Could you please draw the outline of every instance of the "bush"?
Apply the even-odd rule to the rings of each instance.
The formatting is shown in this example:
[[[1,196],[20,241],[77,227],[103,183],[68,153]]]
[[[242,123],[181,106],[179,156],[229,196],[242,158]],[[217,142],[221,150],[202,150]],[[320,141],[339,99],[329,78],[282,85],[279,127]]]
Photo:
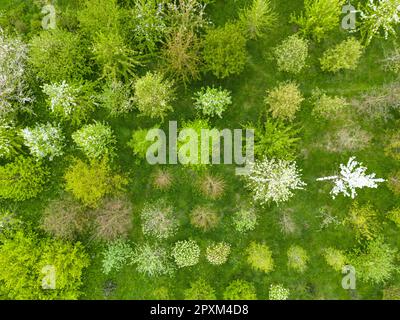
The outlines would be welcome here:
[[[146,155],[149,148],[151,146],[155,143],[152,141],[147,140],[146,137],[149,131],[149,129],[137,129],[132,132],[132,137],[130,141],[128,142],[128,146],[132,148],[133,150],[134,155],[140,159],[146,159]],[[151,129],[158,129],[158,127],[154,127]]]
[[[309,257],[307,253],[302,247],[294,245],[293,245],[288,249],[287,253],[288,259],[288,267],[298,272],[299,272],[303,273],[307,268],[307,264],[309,260]]]
[[[340,25],[340,18],[343,4],[345,3],[345,0],[304,0],[305,11],[301,13],[300,17],[291,16],[291,21],[299,25],[301,33],[312,38],[318,42],[325,38],[328,33],[336,28]]]
[[[257,225],[258,221],[256,210],[243,208],[238,211],[235,212],[233,216],[233,220],[234,226],[237,231],[241,233],[245,233],[254,230]]]
[[[289,296],[290,292],[289,289],[284,288],[281,284],[271,284],[269,292],[269,300],[287,300]]]
[[[274,262],[272,257],[272,253],[268,246],[266,245],[254,242],[251,242],[249,246],[246,250],[247,256],[247,261],[253,269],[267,273],[273,271],[274,267]]]
[[[397,160],[400,160],[400,133],[393,133],[389,138],[387,143],[385,147],[385,155],[389,156]]]
[[[82,48],[85,48],[81,44],[79,37],[75,34],[59,29],[43,31],[40,34],[32,38],[30,45],[29,61],[37,75],[45,82],[56,82],[76,80],[81,80],[88,71],[85,55]]]
[[[113,156],[115,149],[116,139],[113,132],[112,128],[108,125],[96,122],[96,123],[84,126],[80,129],[72,134],[72,138],[77,145],[89,159],[99,159],[103,157],[108,157]]]
[[[208,231],[215,228],[218,224],[220,220],[220,218],[218,214],[213,210],[207,207],[202,206],[198,206],[191,212],[190,217],[190,223],[194,226],[202,230],[203,231]]]
[[[174,94],[173,83],[170,81],[165,79],[161,74],[148,72],[146,75],[138,79],[134,84],[135,96],[135,102],[138,109],[143,115],[153,118],[159,118],[163,119],[168,111],[174,110],[170,104],[174,99]]]
[[[337,249],[330,247],[323,250],[323,255],[325,259],[327,264],[332,267],[335,271],[340,272],[342,272],[343,267],[344,265],[345,267],[347,258],[346,257],[343,253],[343,252]]]
[[[317,89],[312,91],[311,101],[313,105],[312,115],[317,118],[321,118],[329,120],[334,120],[341,117],[344,112],[349,108],[349,104],[345,98],[337,96],[329,96],[322,90]]]
[[[31,158],[25,158],[20,156],[13,162],[0,167],[0,198],[22,201],[36,197],[39,193],[43,191],[45,183],[47,182],[48,172],[40,163]]]
[[[239,17],[241,23],[246,33],[250,39],[256,39],[266,33],[270,29],[278,22],[278,18],[277,14],[273,11],[272,6],[270,0],[253,0],[251,5],[240,12]]]
[[[386,54],[384,59],[380,62],[384,65],[382,66],[385,71],[393,72],[394,74],[399,75],[400,73],[400,53],[398,48],[396,46],[396,48],[387,54]]]
[[[281,71],[296,74],[300,73],[306,66],[306,62],[308,55],[308,41],[300,37],[296,34],[290,36],[286,39],[278,46],[274,49],[273,53],[278,65],[278,70]]]
[[[162,247],[155,245],[150,245],[145,243],[141,245],[136,247],[134,253],[132,260],[133,263],[137,264],[137,271],[151,277],[166,275],[172,275],[174,268],[171,263],[168,256],[167,251]]]
[[[355,70],[358,64],[360,58],[363,52],[363,48],[359,41],[353,38],[350,38],[337,45],[333,48],[329,49],[325,52],[320,60],[322,71],[336,72],[340,70]]]
[[[104,241],[113,241],[117,239],[126,238],[131,230],[132,228],[132,206],[129,200],[124,197],[118,197],[114,198],[108,198],[104,200],[100,207],[95,210],[92,214],[95,220],[94,227],[95,227],[94,234],[95,238]]]
[[[220,242],[211,245],[207,247],[206,252],[206,257],[209,262],[214,265],[220,265],[224,264],[227,260],[229,256],[231,248],[230,244],[224,242]]]
[[[211,87],[206,87],[208,88],[203,88],[199,91],[195,93],[195,99],[194,97],[195,103],[194,102],[195,108],[201,111],[203,115],[212,117],[216,115],[220,118],[222,118],[222,114],[226,109],[226,108],[232,104],[231,96],[230,92],[226,90],[218,89]]]
[[[349,261],[354,267],[357,272],[357,278],[361,280],[361,281],[370,282],[374,284],[382,283],[390,279],[392,275],[397,269],[396,262],[395,264],[397,250],[391,248],[388,244],[384,243],[382,238],[378,238],[368,242],[365,251],[356,250],[349,258]]]
[[[201,180],[199,186],[199,188],[202,194],[208,198],[215,200],[221,198],[224,193],[226,186],[225,181],[220,177],[209,174],[206,174]]]
[[[191,287],[185,290],[184,291],[184,299],[187,300],[216,300],[216,296],[215,291],[204,279],[200,279],[191,283]]]
[[[173,177],[171,173],[167,170],[159,169],[153,174],[153,179],[152,183],[155,188],[161,190],[166,190],[170,188],[172,186],[173,182]]]
[[[223,299],[226,300],[257,300],[256,291],[254,286],[252,283],[242,280],[234,280],[226,289],[223,295]]]
[[[356,235],[356,238],[360,241],[364,239],[367,240],[372,240],[378,233],[379,229],[379,225],[377,219],[377,212],[369,205],[367,205],[360,207],[357,202],[354,202],[350,210],[349,215],[344,221],[345,224],[349,225],[354,231]]]
[[[0,158],[7,160],[13,159],[19,152],[21,148],[22,140],[18,134],[16,129],[12,125],[7,123],[0,120]]]
[[[164,201],[158,201],[152,204],[146,204],[143,209],[141,213],[142,227],[143,234],[147,236],[151,236],[159,240],[167,239],[175,235],[178,229],[179,225],[179,221],[173,208]]]
[[[387,214],[387,218],[392,221],[399,227],[400,227],[400,207],[398,207],[392,210]]]
[[[121,270],[127,263],[129,263],[133,255],[133,250],[128,242],[120,240],[110,243],[108,243],[106,248],[103,252],[102,268],[102,272],[107,275],[113,271],[117,272]]]
[[[228,22],[224,27],[220,27],[215,29],[210,29],[207,33],[204,40],[203,56],[206,65],[205,67],[206,71],[210,71],[218,78],[222,79],[232,75],[241,73],[244,69],[247,60],[246,39],[242,33],[240,26]]]
[[[396,195],[399,195],[400,193],[400,171],[399,171],[392,173],[389,177],[388,182],[388,186],[391,191]]]
[[[108,81],[103,88],[103,92],[101,93],[99,98],[104,108],[108,110],[111,117],[116,117],[128,113],[133,110],[134,106],[133,103],[133,99],[131,96],[130,88],[131,86],[129,83],[125,84],[119,81]]]
[[[197,264],[199,262],[200,254],[200,249],[198,245],[195,241],[191,240],[185,240],[176,242],[172,250],[172,256],[175,260],[176,263],[179,268],[192,266]]]
[[[99,206],[101,200],[104,196],[112,194],[123,189],[123,187],[127,182],[123,176],[113,173],[107,163],[106,159],[100,160],[102,161],[93,160],[88,164],[80,160],[75,160],[75,162],[67,171],[64,177],[66,182],[66,190],[71,192],[78,199],[83,202],[83,204],[89,207],[95,208]]]
[[[382,300],[400,300],[400,287],[398,286],[392,286],[385,288],[383,291],[383,295]]]
[[[32,128],[26,128],[22,130],[22,136],[23,136],[25,145],[29,148],[32,155],[38,159],[47,158],[51,161],[56,157],[63,155],[64,140],[65,139],[60,127],[51,125],[50,122],[46,124],[42,125],[39,124]]]
[[[284,82],[286,83],[281,83],[275,88],[271,90],[267,91],[267,95],[265,99],[265,104],[269,106],[269,109],[273,117],[285,120],[292,120],[295,118],[295,114],[300,108],[300,106],[304,99],[301,93],[297,84],[293,82]]]

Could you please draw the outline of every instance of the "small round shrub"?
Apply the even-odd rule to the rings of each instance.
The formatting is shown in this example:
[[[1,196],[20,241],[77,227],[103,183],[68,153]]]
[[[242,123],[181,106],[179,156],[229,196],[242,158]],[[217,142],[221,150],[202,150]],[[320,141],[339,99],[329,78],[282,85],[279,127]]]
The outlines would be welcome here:
[[[212,209],[209,208],[204,206],[199,206],[194,209],[193,210],[190,215],[190,223],[194,226],[202,230],[203,231],[208,231],[212,229],[216,228],[220,220],[218,213]]]
[[[400,286],[396,285],[398,286],[392,286],[386,287],[383,291],[383,295],[382,300],[400,300]]]
[[[21,148],[22,142],[22,137],[18,134],[18,130],[11,124],[0,120],[0,159],[10,160],[14,158],[19,152]]]
[[[123,267],[129,263],[132,257],[134,252],[128,241],[118,240],[107,244],[106,248],[103,252],[102,268],[102,272],[107,275],[112,271],[119,272]]]
[[[339,117],[348,109],[349,105],[345,98],[337,96],[329,96],[321,90],[317,89],[312,92],[311,100],[313,105],[312,115],[317,118],[320,118],[330,120],[334,120]]]
[[[152,179],[152,183],[155,188],[161,190],[167,190],[172,186],[173,182],[173,177],[171,173],[167,170],[163,169],[157,169],[155,173],[153,174]]]
[[[200,183],[199,188],[202,194],[208,198],[215,200],[221,197],[223,194],[225,190],[225,183],[223,179],[217,176],[211,175],[212,174],[207,174],[201,179]]]
[[[120,81],[115,80],[113,81],[108,81],[104,87],[102,92],[99,97],[100,102],[105,109],[109,111],[111,117],[116,117],[121,115],[126,114],[134,109],[133,100],[131,93],[131,84],[129,83],[125,84]]]
[[[220,265],[224,264],[227,260],[229,256],[231,248],[230,244],[224,242],[220,242],[211,245],[207,247],[206,252],[206,257],[209,262],[214,265]]]
[[[288,249],[287,253],[288,259],[288,266],[289,268],[302,273],[307,269],[307,264],[309,260],[309,257],[307,253],[302,247],[294,245],[293,245]]]
[[[284,288],[283,285],[279,284],[272,284],[270,285],[269,296],[269,300],[287,300],[289,296],[290,293],[289,289]]]
[[[223,299],[226,300],[257,300],[256,292],[255,288],[253,284],[244,280],[235,280],[227,287],[223,295]]]
[[[216,296],[215,291],[212,286],[211,286],[203,279],[199,279],[199,280],[192,282],[190,288],[186,289],[184,292],[184,299],[187,300],[216,300]]]
[[[245,233],[254,230],[257,225],[257,215],[255,210],[243,208],[238,211],[236,211],[233,215],[233,223],[236,230],[241,233]]]
[[[385,147],[385,154],[397,160],[400,160],[400,133],[395,133],[390,136],[387,143]]]
[[[396,172],[395,172],[390,175],[387,183],[389,188],[394,194],[399,195],[400,195],[400,171]]]
[[[249,246],[246,250],[247,257],[247,261],[253,269],[267,273],[271,272],[274,268],[274,262],[272,257],[272,253],[267,245],[254,242],[251,242]]]
[[[350,210],[348,217],[345,218],[344,223],[350,226],[354,231],[358,240],[366,239],[367,240],[371,240],[378,234],[379,228],[379,224],[377,218],[377,212],[369,205],[359,206],[357,202],[354,202]]]
[[[212,87],[206,87],[208,88],[203,88],[199,91],[195,93],[194,104],[196,109],[200,110],[203,115],[212,117],[216,115],[220,118],[222,118],[222,113],[232,104],[231,93],[227,90],[219,89]]]
[[[267,91],[267,95],[265,99],[265,103],[268,107],[273,117],[285,120],[294,120],[296,112],[300,109],[301,104],[304,99],[301,93],[297,84],[293,82],[283,82],[285,83],[280,83],[277,87],[271,90]]]
[[[132,148],[134,155],[140,159],[146,159],[146,155],[149,148],[149,147],[153,145],[155,143],[152,141],[146,140],[146,137],[149,131],[149,129],[137,129],[132,132],[132,137],[128,144],[129,147]],[[155,130],[158,127],[154,127]]]
[[[174,268],[169,258],[168,253],[166,249],[160,246],[155,244],[151,245],[147,243],[145,243],[136,247],[132,258],[132,263],[136,264],[137,271],[150,277],[153,277],[165,275],[171,276],[174,271]]]
[[[191,240],[185,240],[176,242],[172,250],[172,256],[175,260],[175,262],[179,268],[192,266],[197,264],[199,262],[200,254],[200,249],[198,245],[195,241]]]
[[[332,267],[335,271],[340,272],[342,272],[342,268],[346,265],[346,257],[341,250],[336,249],[331,247],[330,247],[323,250],[323,255],[325,259],[327,264]]]
[[[387,218],[394,222],[399,228],[400,226],[400,207],[398,207],[392,210],[387,214]]]
[[[296,34],[290,36],[274,49],[274,56],[277,62],[278,70],[281,71],[296,74],[300,73],[306,65],[306,60],[308,56],[308,41],[300,37]]]

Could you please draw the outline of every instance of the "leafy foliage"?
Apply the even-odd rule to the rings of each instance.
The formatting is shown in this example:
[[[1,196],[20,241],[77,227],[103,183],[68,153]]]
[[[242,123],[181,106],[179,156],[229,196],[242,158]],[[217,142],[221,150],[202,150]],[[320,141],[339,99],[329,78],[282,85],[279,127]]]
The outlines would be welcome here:
[[[117,272],[121,270],[127,263],[129,263],[133,255],[133,250],[129,243],[129,242],[118,240],[117,241],[108,243],[106,248],[103,253],[102,268],[103,273],[107,275],[108,274],[113,271]]]
[[[235,280],[230,283],[230,284],[226,289],[223,295],[223,299],[226,300],[255,300],[257,299],[256,292],[255,288],[253,284],[244,280]]]
[[[234,226],[237,231],[241,233],[246,233],[250,231],[254,230],[257,225],[258,221],[257,215],[255,210],[251,209],[241,208],[241,209],[235,212],[233,216],[233,220]]]
[[[350,225],[355,232],[357,239],[360,240],[364,239],[368,240],[372,240],[378,234],[379,228],[377,217],[377,212],[369,205],[362,206],[360,207],[357,202],[354,202],[350,210],[349,215],[344,221],[346,224]]]
[[[204,279],[199,279],[196,281],[192,282],[190,288],[186,289],[184,293],[185,300],[216,300],[216,296],[215,291]]]
[[[298,272],[299,272],[303,273],[307,268],[307,264],[309,260],[309,257],[306,251],[301,247],[296,245],[292,245],[288,250],[287,252],[288,260],[288,267]]]
[[[145,243],[136,247],[133,255],[132,262],[137,265],[137,271],[151,277],[166,275],[172,275],[174,268],[169,259],[167,251],[163,247],[156,245],[152,245]]]
[[[346,265],[347,258],[346,257],[342,251],[334,248],[333,247],[329,247],[329,248],[324,249],[323,254],[327,264],[332,267],[335,271],[340,272],[342,272],[342,268]]]
[[[201,111],[203,115],[212,117],[216,115],[220,118],[222,118],[222,114],[226,109],[226,108],[232,104],[231,95],[229,91],[215,88],[211,87],[206,87],[208,88],[203,88],[199,91],[195,93],[195,108]]]
[[[308,55],[308,41],[300,37],[296,34],[290,36],[274,49],[273,53],[278,65],[278,70],[281,71],[296,74],[300,73],[306,66],[306,62]]]
[[[287,300],[289,296],[290,292],[289,289],[284,288],[283,285],[279,284],[271,284],[269,292],[269,300]]]
[[[185,240],[176,242],[172,250],[172,255],[176,263],[179,268],[192,266],[197,264],[199,262],[200,254],[200,249],[197,243],[193,240]]]
[[[206,257],[209,262],[214,265],[220,265],[224,264],[227,260],[229,256],[231,249],[231,245],[225,242],[218,242],[220,243],[215,243],[207,247],[206,252]]]
[[[247,261],[253,269],[267,273],[273,271],[274,267],[274,261],[272,257],[272,253],[270,249],[267,245],[255,242],[251,242],[246,251],[247,255]]]
[[[313,106],[312,115],[317,118],[327,119],[330,120],[334,120],[340,118],[341,114],[345,112],[349,108],[349,104],[345,98],[337,96],[329,96],[323,91],[318,89],[314,89],[312,93],[311,99]]]
[[[220,220],[220,218],[216,211],[210,208],[203,206],[199,206],[195,208],[194,208],[190,215],[190,223],[194,226],[202,230],[203,231],[208,231],[215,228],[218,224]]]
[[[110,116],[115,117],[126,114],[133,110],[134,106],[133,103],[133,99],[131,96],[130,87],[132,86],[128,83],[127,85],[120,81],[110,81],[103,87],[103,91],[100,96],[99,99],[104,107],[110,112]]]

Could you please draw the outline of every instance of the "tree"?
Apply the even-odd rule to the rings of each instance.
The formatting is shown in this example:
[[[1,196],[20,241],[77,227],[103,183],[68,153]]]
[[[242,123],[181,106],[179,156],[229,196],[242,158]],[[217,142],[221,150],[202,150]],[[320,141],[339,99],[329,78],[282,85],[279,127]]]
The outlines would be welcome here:
[[[89,159],[99,159],[103,157],[111,157],[114,155],[116,140],[112,129],[109,125],[95,122],[94,124],[85,125],[80,129],[72,134],[72,138],[77,145]]]
[[[320,118],[330,120],[334,120],[340,117],[350,106],[346,99],[342,97],[338,96],[329,96],[323,91],[319,89],[312,90],[311,100],[313,105],[312,115],[317,118]]]
[[[206,87],[208,88],[203,88],[199,91],[195,93],[195,98],[194,96],[195,104],[194,102],[195,108],[202,112],[203,115],[207,116],[212,117],[216,115],[220,118],[222,118],[222,114],[232,103],[231,94],[229,91],[212,87]]]
[[[362,206],[360,207],[357,202],[354,202],[350,210],[349,215],[343,222],[348,225],[354,230],[356,234],[356,238],[360,241],[364,239],[367,240],[371,240],[376,237],[379,230],[379,225],[377,219],[377,212],[369,205]]]
[[[300,30],[303,35],[312,37],[315,41],[319,42],[331,31],[339,26],[342,7],[346,0],[304,0],[304,4],[305,10],[297,17],[294,15],[291,16],[291,21],[297,24],[300,28]]]
[[[199,262],[200,254],[200,249],[197,243],[193,240],[185,240],[176,242],[172,250],[172,256],[175,260],[176,265],[177,264],[178,268],[187,267],[195,265]]]
[[[160,200],[152,204],[146,204],[143,209],[141,213],[142,226],[142,230],[144,235],[153,237],[159,240],[163,240],[171,237],[176,234],[179,226],[179,221],[173,208],[164,201]]]
[[[123,176],[113,173],[107,163],[107,159],[100,160],[91,160],[90,165],[80,160],[75,160],[73,165],[69,167],[64,177],[66,182],[66,190],[72,192],[72,194],[86,206],[94,208],[98,207],[102,198],[107,195],[110,195],[122,190],[124,185],[126,185],[127,181]]]
[[[155,73],[147,72],[147,74],[136,81],[134,85],[135,97],[135,102],[138,109],[143,115],[153,118],[159,118],[163,119],[168,111],[173,111],[171,104],[174,99],[174,93],[173,82],[166,79],[159,73]]]
[[[385,150],[385,155],[389,156],[397,160],[400,160],[400,132],[395,132],[389,136],[386,143]]]
[[[213,229],[217,226],[220,220],[220,218],[216,211],[210,208],[203,206],[198,206],[193,209],[193,210],[190,215],[190,223],[194,226],[200,229],[205,232]]]
[[[253,0],[252,4],[248,7],[244,9],[240,12],[239,17],[241,23],[247,35],[251,39],[256,39],[263,35],[276,24],[278,20],[278,16],[274,11],[271,4],[270,0]]]
[[[236,230],[241,233],[245,233],[254,230],[257,225],[258,221],[257,214],[255,210],[253,209],[241,208],[241,209],[235,212],[233,216],[233,223]]]
[[[202,278],[190,283],[190,288],[184,290],[184,299],[187,300],[216,300],[216,296],[215,291],[212,286],[211,286],[204,280]]]
[[[396,207],[387,214],[387,218],[395,223],[397,227],[400,227],[400,207]]]
[[[271,90],[267,90],[265,101],[264,99],[265,104],[269,106],[269,110],[274,118],[279,118],[279,119],[292,121],[295,117],[295,113],[299,110],[302,103],[304,99],[301,93],[297,84],[293,82],[285,82],[280,84]]]
[[[273,53],[278,65],[278,70],[281,71],[295,74],[299,74],[306,66],[306,62],[308,55],[308,41],[300,37],[296,34],[294,34],[285,39],[281,44],[274,48]]]
[[[330,247],[323,250],[323,255],[327,264],[331,267],[337,272],[342,272],[343,268],[346,264],[347,258],[341,250],[336,249],[332,247]]]
[[[39,35],[32,38],[30,45],[29,61],[39,78],[48,83],[65,81],[70,82],[73,80],[81,80],[85,74],[89,73],[89,68],[86,62],[86,54],[83,50],[80,39],[76,34],[59,29],[42,31]]]
[[[113,271],[117,272],[121,270],[126,264],[130,263],[134,252],[128,241],[121,240],[117,240],[108,244],[103,252],[102,269],[103,273],[107,275]]]
[[[295,270],[296,271],[302,273],[307,269],[307,264],[309,260],[309,257],[306,251],[301,247],[296,245],[292,245],[288,250],[287,252],[288,262],[288,267]]]
[[[157,169],[155,173],[153,175],[153,179],[152,183],[155,188],[161,190],[168,190],[173,184],[174,177],[173,176],[168,170],[164,169]]]
[[[0,167],[0,198],[22,201],[36,197],[39,193],[43,191],[45,183],[47,182],[48,172],[40,163],[31,158],[27,158],[20,156],[12,162]]]
[[[0,290],[3,296],[9,299],[34,299],[42,299],[46,300],[51,299],[77,299],[80,294],[79,290],[82,284],[82,272],[89,264],[89,259],[83,248],[83,246],[78,242],[73,245],[67,242],[45,238],[39,238],[36,234],[29,231],[20,230],[1,237],[0,256],[0,281],[2,284]],[[55,285],[55,290],[44,290],[43,288],[50,285]],[[52,283],[52,275],[54,278],[54,283]],[[50,283],[46,282],[50,279]]]
[[[125,84],[124,82],[113,80],[115,81],[109,81],[104,85],[103,90],[99,97],[103,107],[109,111],[111,117],[117,117],[128,113],[134,109],[133,98],[130,91],[131,85],[130,83]]]
[[[8,123],[4,121],[0,120],[0,158],[7,160],[13,159],[19,152],[21,148],[22,143],[22,139],[18,133],[17,129],[13,125],[12,123]]]
[[[240,74],[244,69],[247,60],[246,39],[242,33],[240,26],[238,24],[228,23],[225,26],[214,29],[210,29],[207,33],[204,39],[203,57],[205,61],[205,70],[211,72],[218,78],[222,79],[232,75]]]
[[[283,285],[279,284],[272,284],[270,285],[269,296],[269,300],[287,300],[289,296],[290,293],[289,289],[284,288]]]
[[[149,131],[149,129],[137,129],[132,131],[132,137],[130,141],[128,142],[128,146],[133,149],[133,154],[140,159],[146,159],[147,152],[149,148],[154,142],[147,140],[146,137]],[[151,128],[154,129],[158,129],[158,126]]]
[[[400,171],[398,171],[391,174],[388,180],[388,186],[391,191],[395,194],[397,195],[400,194]]]
[[[355,157],[351,157],[346,165],[340,164],[340,171],[339,175],[335,176],[330,176],[316,179],[319,181],[333,180],[335,184],[334,188],[331,191],[332,198],[335,199],[336,196],[341,193],[345,196],[350,197],[354,199],[357,194],[356,189],[360,189],[365,187],[372,188],[377,188],[379,182],[383,182],[386,180],[379,178],[375,178],[375,173],[367,175],[366,172],[367,168],[362,166],[362,163],[355,161]]]
[[[206,252],[206,257],[209,262],[214,265],[220,265],[224,264],[227,260],[229,256],[231,249],[231,245],[225,242],[218,242],[220,243],[215,243],[207,247]]]
[[[30,153],[39,160],[47,157],[51,161],[56,157],[63,155],[63,150],[65,138],[59,126],[54,126],[48,123],[42,125],[38,124],[32,128],[27,128],[23,129],[21,133],[24,140],[24,144],[30,149]]]
[[[223,299],[226,300],[257,300],[256,292],[255,288],[253,284],[244,280],[235,280],[230,283],[230,284],[226,289],[223,295]]]
[[[206,174],[201,180],[199,184],[199,189],[202,194],[206,197],[211,199],[214,200],[221,198],[224,193],[226,187],[226,183],[225,182],[221,177],[210,174]]]
[[[270,249],[267,245],[259,243],[252,241],[246,250],[247,257],[247,261],[253,269],[267,273],[273,271],[274,267],[274,261],[272,257],[272,253]]]
[[[294,195],[293,191],[296,190],[303,189],[303,187],[307,185],[302,181],[295,162],[291,162],[283,160],[278,160],[274,159],[268,160],[266,157],[264,160],[255,162],[252,166],[249,173],[245,178],[247,183],[247,187],[252,191],[254,200],[258,202],[262,205],[268,204],[269,202],[273,201],[277,204],[286,201]]]
[[[354,38],[350,38],[329,49],[325,52],[320,60],[322,71],[336,72],[340,70],[355,70],[361,57],[363,52],[363,48],[360,42]]]

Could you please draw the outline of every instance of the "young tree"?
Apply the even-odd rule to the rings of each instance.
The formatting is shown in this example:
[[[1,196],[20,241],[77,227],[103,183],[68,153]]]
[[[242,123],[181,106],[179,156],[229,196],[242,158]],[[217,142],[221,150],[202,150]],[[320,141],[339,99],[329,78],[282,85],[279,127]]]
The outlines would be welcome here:
[[[209,285],[205,280],[201,278],[193,282],[191,282],[190,287],[184,291],[184,299],[187,300],[216,300],[216,296],[215,291],[212,286]]]
[[[338,118],[349,108],[349,104],[344,97],[336,96],[329,96],[323,91],[318,88],[312,91],[311,99],[313,106],[312,115],[317,118],[320,118],[330,120],[334,120]]]
[[[195,97],[194,98],[195,102],[194,104],[195,108],[201,111],[203,115],[207,116],[212,117],[216,115],[220,118],[222,118],[222,113],[232,104],[231,93],[227,90],[219,89],[212,87],[206,87],[208,88],[203,88],[199,91],[195,93]]]
[[[152,146],[154,142],[147,140],[146,137],[149,131],[149,129],[137,129],[132,131],[132,137],[130,141],[128,142],[128,146],[133,149],[133,153],[137,158],[142,159],[146,159],[146,155],[148,150],[150,146]],[[152,128],[154,129],[158,129],[158,126],[154,127]]]
[[[272,284],[270,285],[269,296],[269,300],[287,300],[289,296],[290,293],[289,289],[284,288],[283,285],[279,284]]]
[[[226,187],[226,183],[225,182],[221,177],[214,175],[210,174],[206,174],[201,180],[199,184],[199,189],[202,194],[206,197],[210,199],[215,200],[221,198],[224,193]]]
[[[345,218],[344,223],[350,226],[356,233],[356,238],[360,241],[364,239],[367,240],[371,240],[377,236],[379,230],[379,226],[377,218],[377,212],[373,209],[371,205],[359,206],[357,202],[354,202],[349,212],[349,216]]]
[[[323,250],[323,255],[327,264],[331,267],[336,271],[338,272],[342,272],[343,266],[347,265],[346,264],[347,258],[341,250],[336,249],[332,247],[330,247]]]
[[[231,249],[231,245],[225,242],[218,242],[220,243],[215,243],[207,247],[206,252],[206,257],[209,262],[214,265],[220,265],[225,264],[229,256]]]
[[[109,111],[111,117],[117,117],[128,113],[134,109],[133,100],[131,93],[131,84],[129,83],[126,84],[120,81],[108,81],[104,86],[102,92],[99,97],[99,99],[103,107]]]
[[[253,269],[267,273],[273,271],[274,267],[274,261],[272,257],[272,253],[270,249],[267,245],[255,242],[251,242],[246,251],[247,255],[247,261]]]
[[[225,290],[223,294],[223,299],[226,300],[257,300],[256,292],[255,288],[253,284],[244,280],[235,280],[230,283],[230,284]]]
[[[203,206],[196,206],[190,214],[190,223],[194,226],[200,229],[205,232],[213,229],[216,228],[220,220],[220,218],[217,212],[210,208]]]
[[[307,269],[307,264],[309,260],[309,257],[306,251],[301,247],[296,245],[292,245],[288,250],[287,252],[288,262],[288,267],[295,270],[296,271],[302,273]]]
[[[120,240],[116,240],[116,241],[108,243],[103,253],[102,268],[103,273],[107,275],[113,271],[117,272],[121,270],[124,266],[130,263],[132,258],[134,254],[134,251],[128,241]]]
[[[258,221],[257,213],[254,209],[250,209],[242,208],[241,209],[235,212],[233,216],[233,223],[236,230],[241,233],[245,233],[254,230],[257,225]]]
[[[172,250],[172,257],[174,258],[175,262],[179,268],[187,267],[195,265],[199,262],[200,254],[200,248],[197,243],[193,240],[184,240],[176,242]]]
[[[332,198],[335,199],[336,196],[341,193],[345,196],[350,197],[354,199],[357,195],[356,189],[361,189],[365,187],[372,188],[377,188],[379,182],[383,182],[386,180],[379,178],[375,178],[375,173],[367,175],[366,172],[367,168],[362,166],[362,163],[355,161],[355,157],[351,157],[346,165],[340,164],[340,171],[339,175],[320,178],[316,179],[319,181],[334,180],[335,185],[331,191]]]
[[[296,34],[294,34],[285,39],[281,44],[274,48],[273,53],[278,65],[278,70],[281,71],[295,74],[299,74],[306,66],[306,62],[308,55],[308,41],[300,37]]]
[[[19,152],[21,148],[22,142],[22,137],[18,133],[17,129],[12,124],[5,121],[0,120],[0,159],[10,160],[14,158]]]
[[[268,204],[269,202],[273,201],[277,204],[286,201],[294,195],[293,191],[296,190],[303,189],[303,187],[307,185],[302,181],[295,162],[284,161],[284,160],[269,159],[265,158],[264,160],[255,162],[252,166],[249,173],[245,178],[247,182],[247,187],[252,191],[254,200],[258,202],[262,205]]]

